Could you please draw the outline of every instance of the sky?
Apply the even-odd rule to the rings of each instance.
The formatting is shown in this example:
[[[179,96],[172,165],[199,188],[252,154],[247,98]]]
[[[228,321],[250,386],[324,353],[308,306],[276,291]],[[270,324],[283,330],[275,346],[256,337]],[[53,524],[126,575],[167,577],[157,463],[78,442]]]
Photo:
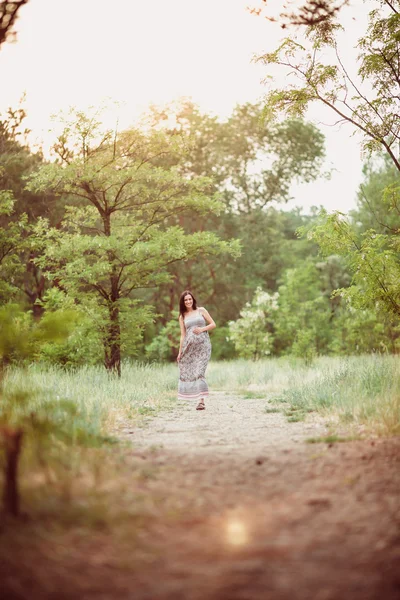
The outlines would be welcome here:
[[[22,95],[27,95],[24,104],[28,114],[27,125],[32,131],[31,140],[47,147],[51,140],[52,115],[71,106],[82,108],[107,102],[119,107],[109,117],[115,119],[117,111],[120,127],[132,125],[150,104],[162,105],[182,97],[191,98],[203,110],[224,118],[228,116],[236,104],[261,100],[267,91],[261,80],[267,75],[264,67],[251,61],[255,55],[274,50],[285,33],[278,25],[249,13],[247,6],[257,6],[258,0],[114,0],[31,0],[21,10],[16,27],[17,43],[3,45],[0,55],[0,73],[7,86],[0,91],[0,112],[11,106],[16,107]],[[351,126],[335,126],[333,117],[318,108],[311,108],[306,117],[319,126],[326,137],[327,160],[324,169],[332,172],[329,180],[322,178],[310,184],[295,184],[291,190],[294,197],[287,208],[298,206],[307,211],[312,206],[324,206],[329,210],[346,211],[354,207],[357,189],[362,179],[362,166],[359,139],[353,136]],[[341,18],[345,27],[346,56],[355,56],[354,46],[365,22],[366,8],[362,0],[353,0],[351,7],[343,11]]]

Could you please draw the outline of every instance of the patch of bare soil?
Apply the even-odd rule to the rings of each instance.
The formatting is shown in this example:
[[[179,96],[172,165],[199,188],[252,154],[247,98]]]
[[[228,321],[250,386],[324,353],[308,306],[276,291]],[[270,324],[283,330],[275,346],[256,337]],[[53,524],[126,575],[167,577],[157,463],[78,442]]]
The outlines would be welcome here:
[[[325,444],[305,444],[306,438],[326,435],[327,428],[323,419],[310,414],[305,422],[289,423],[281,413],[267,413],[265,399],[246,399],[215,393],[209,400],[205,411],[194,411],[194,405],[177,405],[175,410],[152,419],[141,429],[122,423],[118,434],[133,444],[124,453],[125,484],[119,491],[121,498],[130,491],[148,508],[122,521],[126,535],[121,535],[121,526],[116,524],[90,533],[75,526],[34,539],[20,528],[6,553],[0,551],[0,570],[5,600],[54,599],[213,600],[396,600],[400,595],[400,438]],[[18,548],[19,560],[13,555]]]

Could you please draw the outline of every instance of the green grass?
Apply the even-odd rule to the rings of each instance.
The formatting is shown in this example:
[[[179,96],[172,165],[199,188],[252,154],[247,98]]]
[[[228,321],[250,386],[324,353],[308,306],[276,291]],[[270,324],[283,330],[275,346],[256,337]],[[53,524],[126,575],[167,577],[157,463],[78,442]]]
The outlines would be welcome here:
[[[268,359],[256,362],[241,360],[225,362],[211,362],[207,376],[211,391],[220,390],[238,394],[249,399],[265,398],[275,410],[277,404],[282,404],[284,414],[292,420],[302,419],[308,412],[315,411],[325,416],[334,415],[341,424],[348,426],[363,425],[377,429],[383,434],[400,432],[400,359],[395,356],[361,356],[345,358],[320,358],[310,367],[306,367],[303,362],[286,359]],[[17,369],[10,371],[5,382],[5,387],[10,394],[23,390],[31,395],[30,410],[34,412],[40,407],[45,408],[47,402],[54,409],[54,402],[71,402],[76,408],[74,419],[77,430],[90,428],[94,432],[108,434],[124,418],[134,420],[153,416],[160,410],[167,410],[175,405],[178,371],[175,364],[163,365],[123,364],[121,379],[111,376],[101,367],[82,368],[70,372],[55,368],[41,368],[36,365],[25,371]]]
[[[327,435],[329,436],[321,437],[315,437],[306,439],[306,442],[310,444],[323,443],[332,444],[338,442],[342,442],[353,441],[358,439],[362,439],[358,436],[347,436],[345,437],[337,435]]]
[[[374,430],[384,435],[400,433],[400,365],[398,357],[392,356],[367,356],[328,361],[326,358],[320,362],[320,368],[312,381],[306,381],[301,385],[291,385],[283,394],[283,399],[289,402],[291,406],[303,411],[314,410],[325,415],[335,414],[341,424],[356,426],[364,426],[368,429]]]
[[[261,399],[265,398],[265,393],[259,392],[247,391],[249,392],[242,392],[241,395],[242,395],[244,399]]]
[[[400,433],[400,359],[395,356],[362,356],[345,358],[320,358],[310,367],[306,367],[303,361],[283,358],[258,361],[239,360],[224,362],[211,362],[207,374],[210,390],[222,390],[232,394],[236,393],[247,399],[264,399],[273,405],[268,411],[278,411],[277,405],[282,404],[282,411],[291,422],[304,419],[308,412],[314,411],[325,416],[334,416],[337,422],[347,427],[363,425],[385,435]],[[175,364],[159,365],[123,364],[121,379],[111,376],[101,367],[90,367],[70,371],[54,368],[42,368],[35,365],[26,370],[15,369],[9,372],[4,385],[9,393],[22,391],[31,395],[30,410],[34,412],[48,404],[49,410],[54,411],[54,403],[70,402],[76,407],[76,413],[73,417],[77,431],[90,429],[93,434],[108,435],[124,419],[135,421],[156,415],[159,410],[167,410],[175,406],[178,371]]]
[[[178,372],[176,364],[162,365],[123,364],[122,378],[111,376],[101,367],[82,368],[73,371],[35,366],[25,369],[11,369],[5,377],[1,410],[4,416],[8,398],[8,423],[21,424],[25,431],[24,448],[20,472],[26,496],[43,498],[43,488],[48,494],[49,504],[54,494],[68,502],[75,496],[78,485],[95,499],[99,482],[112,481],[118,477],[120,452],[115,445],[120,427],[138,427],[161,411],[167,411],[176,406],[176,395]],[[309,412],[320,414],[331,422],[332,433],[340,433],[340,436],[310,440],[310,443],[340,441],[370,434],[387,435],[400,434],[400,362],[397,356],[363,356],[346,358],[321,358],[308,368],[301,360],[271,359],[255,362],[241,360],[211,364],[207,376],[211,392],[218,390],[250,399],[265,399],[267,413],[283,413],[290,423],[305,420]],[[154,474],[142,472],[141,478],[149,478]]]
[[[123,366],[123,374],[120,379],[107,373],[103,367],[89,367],[70,371],[54,368],[44,368],[34,365],[26,371],[17,369],[10,371],[5,382],[5,387],[11,394],[14,390],[22,388],[32,393],[31,410],[44,405],[49,400],[70,401],[75,404],[83,423],[90,423],[99,430],[106,427],[108,431],[119,415],[129,415],[131,419],[141,415],[152,414],[161,408],[167,408],[175,398],[178,374],[175,366],[128,364]]]
[[[262,360],[254,363],[243,360],[211,364],[209,380],[210,386],[233,391],[240,389],[242,394],[250,394],[246,397],[266,397],[274,404],[281,403],[284,407],[284,412],[290,422],[295,422],[304,419],[307,413],[314,412],[336,419],[337,423],[349,427],[361,428],[383,435],[400,434],[400,359],[396,356],[372,355],[353,357],[325,357],[317,359],[311,367],[306,367],[303,361],[283,358]]]

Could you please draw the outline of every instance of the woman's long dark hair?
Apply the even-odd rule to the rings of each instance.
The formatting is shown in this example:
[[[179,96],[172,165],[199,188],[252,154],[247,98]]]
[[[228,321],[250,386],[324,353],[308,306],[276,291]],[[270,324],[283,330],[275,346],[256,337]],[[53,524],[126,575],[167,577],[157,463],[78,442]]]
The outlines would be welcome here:
[[[195,310],[197,309],[197,304],[196,300],[191,291],[187,290],[186,290],[181,294],[179,302],[179,309],[180,315],[181,315],[183,319],[186,312],[186,307],[184,301],[185,296],[189,295],[192,297],[193,301],[192,309]]]

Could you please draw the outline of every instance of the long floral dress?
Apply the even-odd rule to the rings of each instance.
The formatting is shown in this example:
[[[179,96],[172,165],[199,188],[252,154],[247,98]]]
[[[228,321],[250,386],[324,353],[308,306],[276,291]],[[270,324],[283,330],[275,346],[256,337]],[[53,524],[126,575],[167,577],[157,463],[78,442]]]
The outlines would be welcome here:
[[[183,342],[179,364],[179,368],[180,374],[178,386],[178,399],[189,400],[197,400],[208,395],[208,386],[205,377],[205,373],[211,354],[211,342],[207,331],[199,334],[194,334],[193,329],[197,327],[205,327],[206,321],[199,311],[195,311],[184,320],[186,330],[186,334]]]

